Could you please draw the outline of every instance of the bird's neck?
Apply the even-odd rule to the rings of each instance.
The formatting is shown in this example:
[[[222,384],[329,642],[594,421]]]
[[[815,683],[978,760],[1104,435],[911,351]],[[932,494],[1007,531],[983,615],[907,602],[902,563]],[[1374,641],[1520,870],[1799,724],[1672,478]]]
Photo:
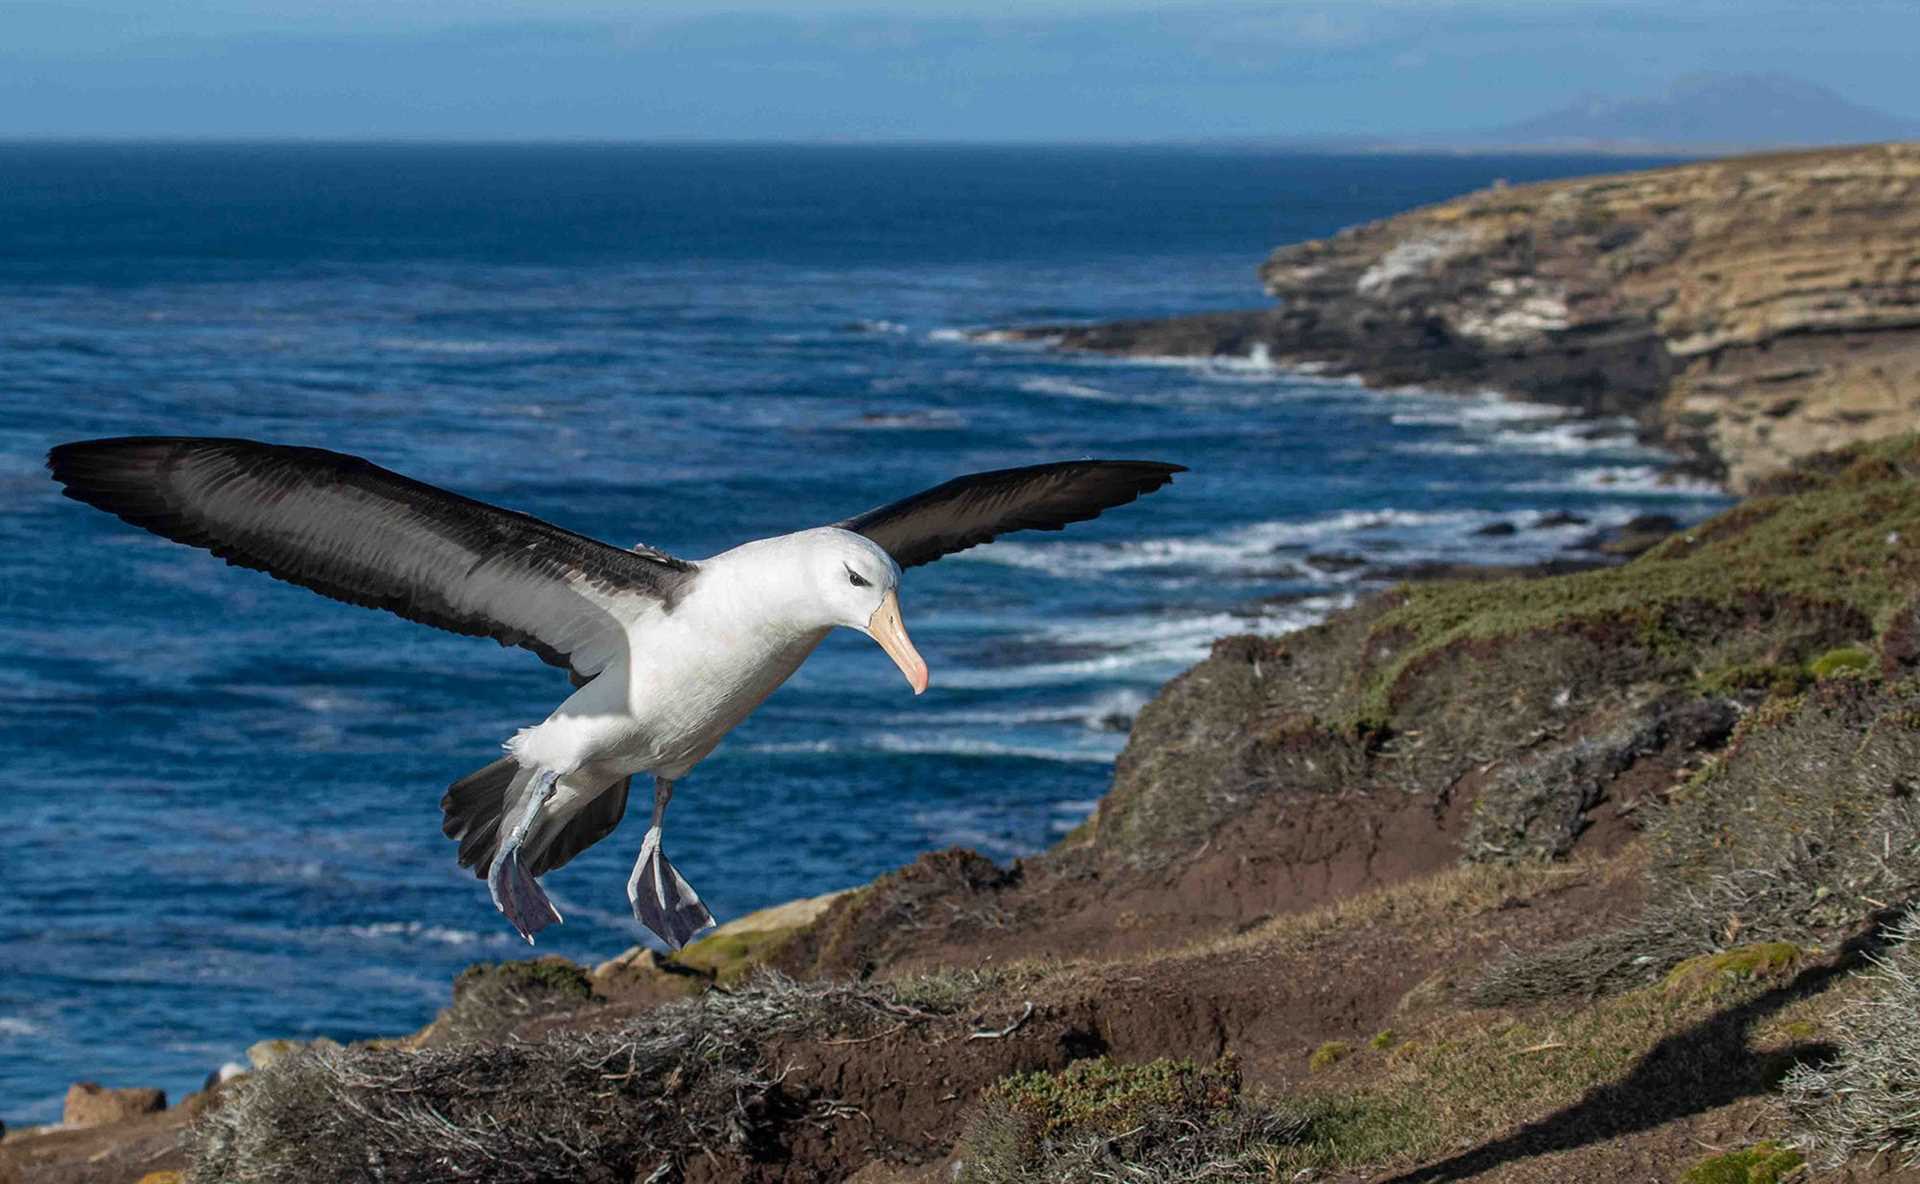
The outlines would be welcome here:
[[[777,637],[797,639],[811,634],[816,639],[832,628],[832,622],[825,617],[812,583],[804,542],[794,535],[754,540],[702,562],[700,581],[705,584],[711,581],[712,608],[736,623]]]

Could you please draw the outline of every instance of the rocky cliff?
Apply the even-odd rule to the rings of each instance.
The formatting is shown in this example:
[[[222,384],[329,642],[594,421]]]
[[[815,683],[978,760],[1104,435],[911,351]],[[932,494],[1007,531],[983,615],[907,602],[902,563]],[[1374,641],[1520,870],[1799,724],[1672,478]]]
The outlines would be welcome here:
[[[1276,307],[1160,321],[1020,329],[1007,336],[1057,341],[1061,346],[1137,355],[1257,354],[1390,385],[1494,389],[1596,413],[1633,415],[1655,436],[1739,490],[1804,455],[1920,426],[1920,143],[1720,159],[1636,173],[1490,189],[1273,252],[1259,273]]]

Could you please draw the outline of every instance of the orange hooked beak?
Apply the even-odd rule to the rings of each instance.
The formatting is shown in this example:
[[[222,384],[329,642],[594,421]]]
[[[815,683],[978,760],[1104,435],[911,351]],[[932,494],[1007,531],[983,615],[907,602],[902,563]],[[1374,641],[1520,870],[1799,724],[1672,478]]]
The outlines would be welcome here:
[[[896,590],[889,590],[869,620],[867,632],[893,660],[906,678],[916,695],[923,693],[928,684],[929,676],[927,665],[910,640],[902,623]]]

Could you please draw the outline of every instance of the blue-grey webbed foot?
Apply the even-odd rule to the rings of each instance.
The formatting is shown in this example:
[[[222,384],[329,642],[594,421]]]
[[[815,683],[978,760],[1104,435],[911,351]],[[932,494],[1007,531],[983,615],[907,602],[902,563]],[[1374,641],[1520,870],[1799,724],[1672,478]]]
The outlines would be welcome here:
[[[693,890],[660,850],[660,830],[656,826],[648,831],[628,885],[628,893],[635,918],[675,950],[681,948],[700,931],[715,924],[712,916]]]
[[[512,830],[502,842],[489,869],[488,884],[493,902],[528,944],[533,944],[534,934],[550,924],[562,921],[562,917],[533,876],[527,872],[519,857],[520,846],[538,818],[541,810],[553,794],[557,774],[542,770],[529,788],[526,803]]]

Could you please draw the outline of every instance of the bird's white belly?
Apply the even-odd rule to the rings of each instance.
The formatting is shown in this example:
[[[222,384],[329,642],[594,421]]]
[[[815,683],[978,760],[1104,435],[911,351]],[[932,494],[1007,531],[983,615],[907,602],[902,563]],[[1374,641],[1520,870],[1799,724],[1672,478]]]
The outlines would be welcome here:
[[[589,768],[611,780],[644,770],[675,780],[712,751],[722,738],[792,674],[825,636],[826,630],[781,634],[745,627],[732,630],[678,612],[652,624],[624,662],[615,664],[569,698],[539,727],[522,732],[511,747],[522,763],[566,771]]]

